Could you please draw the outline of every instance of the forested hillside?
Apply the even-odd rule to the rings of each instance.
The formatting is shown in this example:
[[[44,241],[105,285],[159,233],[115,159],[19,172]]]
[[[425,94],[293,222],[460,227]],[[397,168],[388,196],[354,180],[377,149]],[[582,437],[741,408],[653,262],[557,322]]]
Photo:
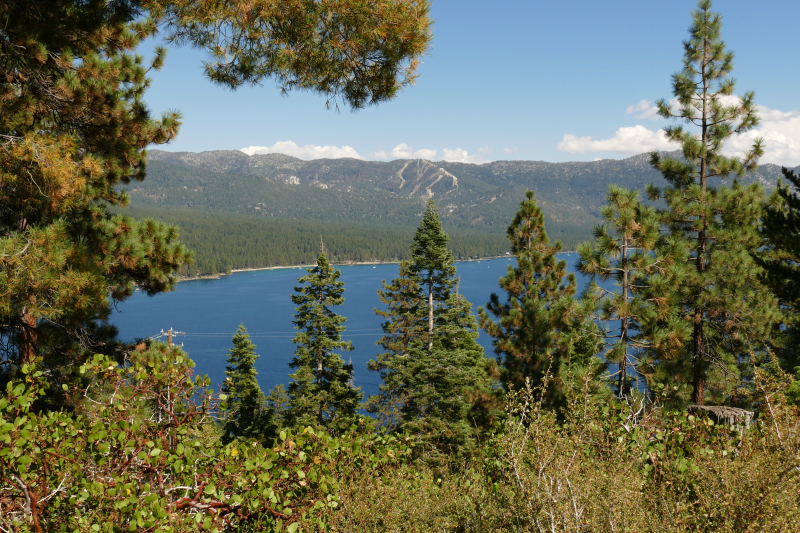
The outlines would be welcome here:
[[[527,189],[533,189],[544,212],[549,235],[569,249],[592,239],[592,228],[601,222],[599,214],[609,183],[640,190],[650,183],[660,184],[663,178],[648,163],[647,153],[622,160],[606,160],[591,162],[549,163],[538,161],[498,161],[481,165],[413,160],[378,162],[349,159],[325,159],[306,161],[280,154],[249,156],[239,151],[185,152],[173,153],[155,150],[150,153],[146,180],[126,186],[132,198],[132,216],[156,218],[180,227],[182,239],[195,253],[195,264],[186,272],[208,274],[228,270],[310,262],[322,236],[330,248],[334,262],[405,259],[404,244],[418,222],[430,194],[437,200],[445,228],[451,233],[457,259],[506,253],[504,234],[508,221]],[[781,173],[776,165],[764,165],[745,182],[758,181],[771,190]]]
[[[320,238],[324,241],[332,261],[338,263],[373,261],[395,261],[409,258],[408,243],[414,233],[412,228],[376,227],[335,222],[262,218],[231,213],[212,213],[187,209],[164,209],[133,207],[125,210],[126,214],[138,219],[151,218],[179,227],[181,240],[194,252],[194,263],[181,268],[180,273],[184,276],[208,275],[238,269],[256,268],[313,263],[320,249]],[[452,232],[451,249],[457,259],[503,255],[510,249],[505,236],[474,231],[461,230]]]
[[[232,212],[273,218],[358,223],[389,227],[415,227],[431,194],[439,205],[443,221],[451,230],[466,229],[497,233],[504,232],[509,217],[517,208],[527,188],[535,191],[552,238],[563,240],[590,240],[592,227],[600,222],[599,212],[609,184],[640,190],[650,183],[660,185],[663,179],[648,163],[649,154],[642,154],[622,160],[605,160],[590,162],[549,163],[540,161],[497,161],[480,165],[420,160],[402,160],[379,162],[350,159],[325,159],[306,161],[280,154],[249,156],[239,151],[185,152],[174,153],[152,150],[149,155],[146,181],[128,186],[133,205],[152,207],[184,207],[216,212]],[[758,181],[771,191],[781,174],[779,166],[766,164],[745,179],[744,183]]]

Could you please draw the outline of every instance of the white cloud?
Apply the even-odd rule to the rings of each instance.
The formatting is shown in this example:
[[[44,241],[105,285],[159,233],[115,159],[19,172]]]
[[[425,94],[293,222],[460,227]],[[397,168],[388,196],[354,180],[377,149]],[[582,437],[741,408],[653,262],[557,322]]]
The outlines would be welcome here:
[[[478,164],[486,162],[486,160],[483,155],[486,152],[482,152],[480,148],[477,155],[470,155],[467,151],[457,147],[454,149],[443,148],[441,160],[445,161]]]
[[[659,118],[657,111],[657,107],[647,100],[644,99],[636,104],[628,107],[625,112],[626,115],[635,113],[639,113],[634,118],[640,119],[655,120]]]
[[[755,129],[740,135],[728,141],[725,146],[725,153],[729,155],[741,155],[751,147],[755,139],[759,137],[763,138],[765,154],[760,160],[761,163],[770,163],[792,167],[800,165],[800,111],[785,112],[768,108],[763,106],[758,106],[758,113],[761,118],[761,125]]]
[[[503,148],[503,152],[506,154],[515,154],[518,152],[518,148],[516,146],[512,148],[505,147]]]
[[[750,149],[755,139],[761,137],[764,141],[765,155],[761,158],[760,163],[770,163],[793,167],[800,165],[800,111],[791,111],[787,112],[758,105],[757,111],[762,123],[756,129],[731,138],[724,145],[724,154],[740,156]],[[664,137],[662,129],[654,131],[641,125],[630,127],[623,127],[617,130],[614,136],[606,139],[597,139],[590,137],[581,137],[571,134],[565,134],[557,146],[559,150],[572,153],[613,152],[622,155],[633,155],[654,150],[673,150],[679,148],[677,144],[668,143]],[[641,113],[635,118],[649,118],[650,102],[645,99],[626,109],[626,114]],[[739,97],[732,95],[723,98],[723,105],[735,105],[739,103]],[[677,111],[677,101],[670,101],[670,105]]]
[[[441,150],[441,156],[437,157],[439,150],[426,148],[416,149],[402,142],[389,151],[381,150],[371,153],[369,158],[378,160],[415,159],[423,159],[431,161],[446,161],[481,164],[488,160],[484,157],[494,150],[488,145],[478,148],[477,154],[469,154],[468,151],[458,148],[451,149],[445,148]]]
[[[632,155],[655,150],[666,150],[674,148],[664,136],[663,130],[652,131],[640,125],[630,127],[623,127],[617,130],[614,136],[608,139],[598,140],[588,136],[580,137],[570,134],[565,134],[562,140],[557,146],[557,150],[573,153],[600,152],[612,152],[624,155]]]
[[[404,143],[401,143],[388,152],[383,150],[375,152],[369,155],[373,159],[424,159],[431,160],[435,159],[438,150],[422,148],[422,149],[416,150],[412,147]]]
[[[345,158],[366,159],[360,155],[351,146],[326,146],[306,145],[301,147],[292,141],[280,141],[269,147],[252,146],[239,150],[249,155],[278,153],[300,158],[298,159],[308,160],[326,158]]]
[[[481,164],[487,161],[487,156],[493,152],[493,147],[486,145],[477,149],[477,154],[471,154],[466,150],[459,148],[450,149],[446,148],[442,149],[439,158],[439,150],[427,148],[416,149],[405,143],[400,143],[390,150],[382,149],[369,154],[368,159],[375,160],[422,159],[433,161],[446,161]],[[366,159],[359,154],[350,146],[324,146],[306,145],[301,147],[292,141],[280,141],[269,147],[252,146],[239,150],[249,155],[278,153],[292,156],[306,160],[325,158],[347,158]],[[504,149],[504,153],[516,153],[516,147],[511,151]]]

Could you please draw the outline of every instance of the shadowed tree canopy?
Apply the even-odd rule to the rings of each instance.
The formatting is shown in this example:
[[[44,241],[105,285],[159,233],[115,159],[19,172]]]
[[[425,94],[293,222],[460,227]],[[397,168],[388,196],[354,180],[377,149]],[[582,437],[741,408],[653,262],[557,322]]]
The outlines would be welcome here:
[[[258,85],[272,77],[283,92],[306,89],[326,96],[331,103],[340,99],[353,109],[388,101],[416,79],[420,59],[428,51],[432,37],[432,22],[429,16],[430,3],[426,0],[277,0],[198,2],[187,0],[86,0],[47,0],[32,2],[11,0],[0,4],[0,72],[7,88],[20,85],[27,88],[6,104],[11,108],[21,108],[23,101],[34,107],[68,107],[80,94],[67,91],[53,71],[73,71],[80,76],[80,59],[95,52],[111,55],[134,48],[143,38],[161,35],[168,44],[188,45],[208,51],[208,59],[204,64],[206,75],[212,81],[235,89],[245,84]],[[90,98],[83,107],[87,112],[98,107]],[[165,51],[157,49],[157,65],[162,65]]]
[[[779,185],[771,197],[762,219],[762,234],[765,240],[764,245],[759,251],[753,251],[757,261],[764,269],[764,279],[771,290],[779,300],[784,317],[783,322],[786,327],[775,333],[775,348],[784,366],[790,371],[800,364],[800,175],[783,167],[782,172],[788,183]]]

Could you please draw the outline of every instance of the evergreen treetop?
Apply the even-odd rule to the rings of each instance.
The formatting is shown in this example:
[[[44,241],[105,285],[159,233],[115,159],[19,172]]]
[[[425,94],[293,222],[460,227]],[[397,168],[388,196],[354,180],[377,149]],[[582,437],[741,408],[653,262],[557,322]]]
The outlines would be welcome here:
[[[412,260],[400,263],[398,277],[388,285],[385,281],[379,295],[387,309],[374,311],[387,320],[382,324],[384,336],[376,343],[387,350],[368,363],[369,370],[380,372],[383,381],[379,394],[370,398],[366,408],[377,414],[381,424],[391,429],[409,431],[425,443],[429,457],[466,452],[469,448],[470,438],[476,426],[482,428],[491,424],[497,388],[493,387],[491,363],[476,340],[478,336],[477,325],[469,301],[457,292],[456,269],[433,201],[431,200],[412,243]]]
[[[506,293],[506,301],[502,303],[497,293],[492,293],[487,307],[478,309],[481,327],[493,338],[493,343],[500,365],[500,378],[506,390],[524,388],[526,379],[531,379],[533,386],[541,386],[546,371],[558,376],[561,364],[560,313],[553,310],[559,301],[571,300],[576,291],[576,277],[566,272],[567,263],[556,256],[561,250],[561,243],[550,244],[544,225],[544,216],[534,197],[534,192],[529,190],[507,230],[507,234],[517,264],[508,266],[507,274],[499,280],[500,286]],[[497,320],[491,319],[490,312]]]
[[[353,385],[353,366],[345,363],[336,350],[347,351],[353,350],[351,342],[342,340],[341,335],[344,331],[346,318],[336,314],[333,308],[344,303],[344,282],[337,280],[342,273],[331,266],[324,252],[318,256],[316,267],[307,269],[308,274],[298,279],[301,285],[296,287],[292,300],[297,306],[294,323],[298,331],[293,341],[297,345],[294,358],[289,364],[295,371],[288,389],[290,400],[285,418],[288,425],[324,427],[333,432],[343,432],[358,420],[357,410],[364,393]]]
[[[432,197],[428,202],[423,218],[415,233],[411,246],[412,257],[409,266],[409,273],[425,291],[427,299],[428,313],[428,349],[432,349],[434,340],[434,326],[437,302],[442,304],[448,300],[452,289],[456,282],[452,253],[447,248],[449,237],[443,230],[441,221],[434,201]]]
[[[227,408],[223,414],[223,431],[222,438],[224,442],[229,442],[237,438],[261,438],[266,428],[262,427],[264,415],[264,396],[258,384],[255,362],[259,357],[244,325],[240,324],[237,331],[232,340],[233,348],[228,350],[227,366],[225,372],[226,378],[221,388],[221,392],[227,396]]]
[[[673,76],[672,85],[679,107],[673,110],[665,99],[657,102],[659,114],[666,118],[676,118],[699,127],[699,132],[688,132],[682,125],[665,128],[667,139],[681,145],[683,159],[668,158],[653,152],[651,162],[670,184],[664,191],[652,186],[648,188],[649,198],[665,200],[667,207],[662,218],[672,237],[682,242],[688,258],[670,270],[672,291],[668,297],[678,306],[677,315],[689,317],[693,329],[690,341],[675,361],[670,374],[692,384],[691,401],[700,405],[706,401],[706,389],[710,387],[716,399],[723,400],[736,384],[739,363],[748,357],[747,339],[763,339],[777,319],[775,303],[758,280],[760,270],[748,253],[759,246],[756,228],[760,216],[762,191],[756,183],[745,188],[735,178],[729,187],[724,181],[729,175],[740,176],[755,169],[763,150],[762,141],[758,138],[742,158],[724,156],[722,152],[724,142],[733,135],[743,133],[758,125],[753,92],[748,92],[741,98],[734,96],[735,82],[728,76],[733,67],[733,53],[727,50],[721,38],[721,16],[711,11],[711,0],[701,0],[695,12],[689,38],[684,44],[683,70]]]

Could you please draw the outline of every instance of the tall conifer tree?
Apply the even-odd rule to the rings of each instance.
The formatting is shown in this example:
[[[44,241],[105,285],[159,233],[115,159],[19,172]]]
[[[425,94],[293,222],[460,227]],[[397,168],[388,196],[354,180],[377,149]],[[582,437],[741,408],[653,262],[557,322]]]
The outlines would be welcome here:
[[[455,284],[455,269],[452,254],[447,247],[449,238],[443,230],[440,218],[437,211],[435,202],[432,197],[428,203],[425,213],[412,241],[411,249],[412,257],[409,266],[409,273],[423,289],[426,295],[428,316],[428,349],[432,350],[434,339],[434,327],[437,304],[442,306],[449,298],[451,289]]]
[[[469,438],[476,425],[486,424],[492,413],[487,413],[493,394],[490,363],[477,341],[477,324],[471,312],[471,304],[457,292],[454,262],[447,246],[448,238],[442,227],[435,205],[432,199],[412,243],[412,261],[401,263],[398,277],[379,292],[382,302],[389,307],[387,311],[375,310],[387,320],[383,323],[384,337],[377,342],[387,351],[368,364],[371,370],[380,372],[384,382],[379,395],[371,397],[368,406],[389,428],[410,431],[429,445],[428,452],[434,455],[464,451],[469,445]]]
[[[783,167],[782,172],[788,183],[779,185],[771,197],[762,219],[762,234],[764,238],[764,245],[757,251],[752,251],[757,261],[764,269],[764,278],[766,283],[779,300],[783,315],[783,323],[785,327],[773,334],[773,345],[782,363],[787,370],[791,371],[800,365],[800,175]]]
[[[324,251],[318,257],[316,266],[307,270],[309,274],[297,280],[302,284],[294,289],[297,294],[292,295],[292,301],[297,305],[294,323],[298,332],[293,340],[297,347],[289,367],[296,369],[288,389],[290,399],[285,418],[288,425],[324,427],[335,433],[345,431],[358,420],[357,408],[363,396],[360,388],[353,387],[353,366],[345,363],[337,350],[352,351],[352,342],[342,340],[341,335],[345,328],[346,318],[335,313],[333,308],[344,303],[344,282],[338,280],[342,272],[332,268]]]
[[[240,325],[232,340],[234,347],[228,350],[227,366],[225,371],[226,379],[221,388],[221,392],[227,396],[227,408],[223,414],[223,442],[229,442],[237,438],[262,438],[269,428],[264,427],[265,418],[267,414],[264,409],[265,398],[258,384],[255,363],[259,356],[255,352],[256,347],[251,341],[248,333],[244,325]]]
[[[507,389],[523,387],[526,378],[532,378],[534,385],[539,385],[557,347],[558,332],[552,307],[561,298],[570,298],[576,293],[576,280],[573,274],[567,274],[565,261],[557,259],[556,254],[561,251],[561,244],[557,242],[551,246],[545,229],[544,216],[534,197],[534,192],[529,190],[517,213],[506,231],[517,266],[508,265],[507,275],[499,279],[500,286],[507,294],[507,302],[501,303],[498,294],[492,293],[486,308],[479,308],[480,325],[493,339],[493,344],[500,359],[502,380]],[[558,360],[551,371],[558,372]],[[498,318],[499,322],[492,320],[489,313]]]
[[[478,309],[481,327],[493,338],[493,343],[500,365],[500,378],[506,390],[524,388],[527,379],[535,387],[542,386],[546,372],[551,373],[550,388],[546,391],[548,404],[553,407],[563,404],[566,377],[562,375],[562,367],[568,357],[574,357],[574,371],[590,362],[594,346],[593,338],[587,337],[588,345],[575,337],[581,334],[564,320],[565,309],[571,305],[576,289],[575,275],[566,273],[567,262],[556,258],[561,249],[560,241],[551,245],[545,229],[544,216],[534,197],[534,192],[529,190],[506,231],[517,264],[508,266],[507,274],[498,281],[506,294],[506,301],[502,303],[498,294],[492,293],[486,307]]]
[[[671,306],[654,296],[668,291],[663,273],[683,251],[678,247],[668,250],[666,246],[656,247],[661,244],[660,221],[654,208],[639,204],[639,192],[611,185],[607,195],[607,204],[600,209],[605,224],[595,227],[596,248],[588,242],[580,246],[577,268],[593,280],[584,293],[583,300],[593,318],[605,324],[602,333],[606,349],[602,356],[606,362],[617,365],[617,396],[622,397],[629,395],[632,381],[639,376],[647,377],[652,371],[654,355],[657,360],[668,359],[670,351],[683,342],[688,335],[686,325],[673,315]],[[597,284],[596,279],[603,281],[613,279],[618,289],[608,290]],[[665,322],[669,327],[659,326]]]
[[[692,335],[675,368],[684,371],[682,379],[691,383],[691,402],[704,404],[710,386],[720,400],[734,385],[738,362],[747,356],[747,342],[764,338],[776,319],[775,301],[758,281],[760,271],[748,253],[759,246],[757,226],[762,204],[762,190],[759,185],[743,186],[736,179],[755,169],[757,161],[764,151],[759,138],[742,158],[723,156],[722,151],[725,140],[759,125],[753,93],[748,91],[741,99],[734,95],[735,81],[727,76],[733,68],[733,53],[727,50],[721,38],[722,16],[711,12],[711,0],[701,0],[694,14],[689,38],[684,44],[684,69],[673,76],[673,93],[679,106],[675,109],[665,99],[656,102],[661,117],[679,119],[697,127],[698,132],[690,132],[680,125],[665,128],[667,139],[681,145],[683,159],[664,157],[656,152],[651,155],[651,164],[660,171],[670,185],[662,191],[652,185],[647,189],[650,198],[665,200],[667,207],[663,219],[673,237],[681,239],[688,253],[688,260],[673,270],[672,297],[679,307],[679,313],[692,323]],[[726,185],[730,176],[734,176],[731,185]]]

